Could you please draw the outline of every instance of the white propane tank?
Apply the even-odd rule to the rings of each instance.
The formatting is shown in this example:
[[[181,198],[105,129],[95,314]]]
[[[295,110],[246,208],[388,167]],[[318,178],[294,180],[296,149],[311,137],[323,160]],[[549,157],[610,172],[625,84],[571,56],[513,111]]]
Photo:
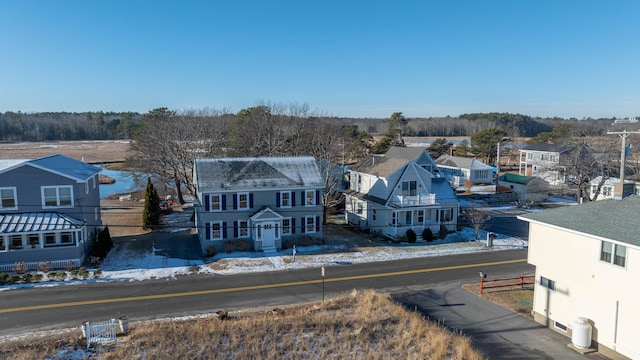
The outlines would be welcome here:
[[[578,319],[573,322],[572,335],[572,343],[576,348],[583,349],[588,349],[591,345],[592,328],[587,318],[583,317],[579,317]]]

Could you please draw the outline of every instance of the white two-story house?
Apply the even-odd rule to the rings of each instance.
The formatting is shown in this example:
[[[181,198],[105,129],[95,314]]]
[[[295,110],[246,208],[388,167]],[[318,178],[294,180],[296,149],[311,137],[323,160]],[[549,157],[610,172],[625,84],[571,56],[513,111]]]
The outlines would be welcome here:
[[[449,232],[456,230],[459,205],[454,192],[444,177],[440,177],[437,166],[426,150],[422,149],[393,147],[385,155],[371,155],[349,169],[349,188],[346,192],[345,216],[348,223],[381,235],[395,239],[402,238],[411,228],[419,237],[427,227],[435,234],[444,229]]]
[[[640,197],[633,195],[621,200],[605,200],[535,212],[517,217],[529,223],[528,262],[535,266],[536,283],[534,288],[533,315],[536,321],[572,338],[576,337],[599,352],[611,358],[622,358],[620,354],[633,359],[640,359],[640,329],[640,303],[637,282],[640,272],[640,238],[637,231],[637,220],[640,213]],[[584,325],[578,322],[578,318],[585,318],[591,330],[590,339]]]

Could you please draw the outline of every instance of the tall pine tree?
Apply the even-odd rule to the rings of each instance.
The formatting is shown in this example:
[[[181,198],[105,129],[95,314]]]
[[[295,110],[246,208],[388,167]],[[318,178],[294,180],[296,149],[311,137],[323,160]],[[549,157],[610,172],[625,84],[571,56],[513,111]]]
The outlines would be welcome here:
[[[158,195],[149,177],[148,180],[145,195],[145,203],[143,213],[143,228],[147,229],[159,225],[161,209],[160,206],[160,200]]]

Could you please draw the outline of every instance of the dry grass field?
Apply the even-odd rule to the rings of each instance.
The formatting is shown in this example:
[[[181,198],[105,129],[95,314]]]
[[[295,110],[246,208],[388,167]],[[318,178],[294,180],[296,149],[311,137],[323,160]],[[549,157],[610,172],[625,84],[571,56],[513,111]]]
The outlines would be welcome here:
[[[355,291],[323,302],[274,309],[232,313],[224,320],[215,317],[132,323],[127,333],[118,336],[118,345],[101,347],[91,358],[102,359],[375,359],[484,359],[483,355],[471,347],[469,339],[447,330],[390,300],[389,296],[369,291]],[[79,331],[72,332],[42,339],[6,342],[0,345],[0,359],[41,359],[54,356],[61,349],[81,348],[85,345]]]
[[[0,143],[0,159],[25,159],[42,157],[57,154],[61,154],[77,160],[95,164],[99,163],[124,161],[129,154],[130,146],[129,141],[121,140],[123,141],[71,141],[49,142],[4,142]]]

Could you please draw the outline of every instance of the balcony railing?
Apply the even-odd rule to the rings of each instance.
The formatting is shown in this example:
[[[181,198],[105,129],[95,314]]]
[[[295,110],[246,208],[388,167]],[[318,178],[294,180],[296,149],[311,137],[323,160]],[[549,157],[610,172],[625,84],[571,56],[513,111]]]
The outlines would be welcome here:
[[[412,207],[419,206],[436,205],[436,198],[435,194],[420,194],[415,196],[405,196],[397,195],[392,198],[390,205],[396,207]]]

